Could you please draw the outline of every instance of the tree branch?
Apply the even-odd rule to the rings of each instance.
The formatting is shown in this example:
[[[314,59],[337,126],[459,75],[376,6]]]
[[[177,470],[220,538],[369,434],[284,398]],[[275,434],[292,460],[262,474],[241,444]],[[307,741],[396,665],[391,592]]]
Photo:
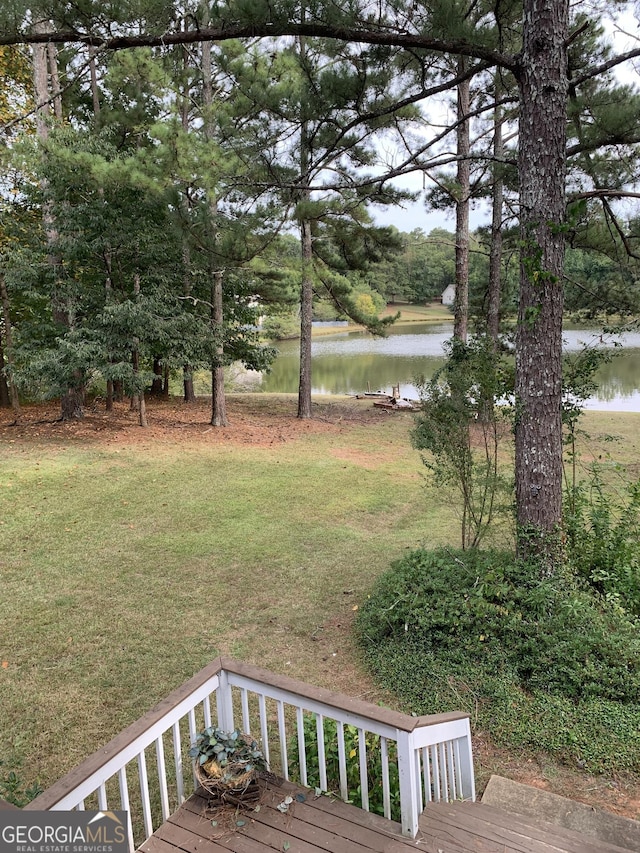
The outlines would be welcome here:
[[[517,55],[502,53],[462,39],[442,40],[425,35],[360,28],[356,26],[338,26],[313,22],[299,23],[292,21],[262,21],[251,23],[235,23],[192,30],[169,31],[159,35],[147,33],[132,35],[107,36],[68,30],[39,33],[18,31],[0,34],[0,45],[55,43],[59,44],[76,43],[94,46],[110,51],[114,51],[137,47],[165,47],[202,42],[218,42],[233,39],[291,36],[303,36],[327,38],[343,41],[430,51],[472,57],[510,70],[514,73],[518,72],[519,64]]]

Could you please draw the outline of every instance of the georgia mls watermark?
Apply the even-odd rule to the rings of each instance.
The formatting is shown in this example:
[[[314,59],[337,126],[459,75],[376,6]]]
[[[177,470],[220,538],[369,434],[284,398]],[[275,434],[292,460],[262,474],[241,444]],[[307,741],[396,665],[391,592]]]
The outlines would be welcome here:
[[[123,811],[50,811],[0,810],[0,853],[128,853],[129,849],[127,828],[128,824],[127,813]]]

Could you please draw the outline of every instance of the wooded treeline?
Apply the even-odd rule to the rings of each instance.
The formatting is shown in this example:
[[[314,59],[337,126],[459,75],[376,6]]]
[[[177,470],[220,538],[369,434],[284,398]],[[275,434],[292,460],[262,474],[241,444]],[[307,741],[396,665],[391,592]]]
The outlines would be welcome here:
[[[96,371],[108,382],[107,401],[125,389],[136,399],[144,423],[144,389],[152,367],[183,366],[187,400],[192,369],[206,363],[213,368],[212,424],[225,425],[223,367],[233,357],[258,366],[269,357],[254,338],[252,313],[267,300],[299,300],[301,325],[299,417],[310,417],[310,331],[314,294],[328,295],[344,313],[380,332],[380,325],[356,286],[371,263],[391,259],[400,242],[393,229],[374,228],[369,210],[402,200],[390,180],[408,171],[422,172],[431,205],[452,207],[455,213],[455,335],[463,345],[468,335],[470,259],[469,209],[482,197],[492,208],[484,305],[486,331],[497,344],[507,256],[519,256],[516,352],[516,493],[521,547],[551,553],[561,521],[562,393],[561,341],[566,246],[591,250],[617,264],[623,311],[633,310],[635,295],[624,305],[624,296],[636,279],[639,219],[629,200],[637,199],[640,96],[633,83],[621,83],[613,69],[626,66],[630,72],[640,46],[616,55],[601,23],[632,9],[632,4],[573,5],[563,0],[526,0],[519,2],[321,3],[268,2],[93,4],[16,2],[0,10],[0,45],[17,46],[2,53],[3,73],[8,81],[2,237],[3,350],[8,380],[42,384],[60,394],[65,418],[80,414],[84,386]],[[300,238],[298,262],[283,264],[277,237],[294,227]],[[600,285],[595,300],[608,302],[610,288]],[[33,68],[33,88],[26,83],[25,62]],[[33,123],[21,117],[33,105]]]

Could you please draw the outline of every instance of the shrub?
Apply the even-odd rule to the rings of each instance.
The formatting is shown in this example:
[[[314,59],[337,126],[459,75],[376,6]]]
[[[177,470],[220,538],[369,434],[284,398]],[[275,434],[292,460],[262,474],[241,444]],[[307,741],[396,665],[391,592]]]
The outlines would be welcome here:
[[[425,452],[422,456],[423,463],[432,474],[436,487],[451,491],[454,505],[460,508],[461,548],[477,547],[488,532],[497,515],[505,515],[504,497],[510,494],[510,486],[500,472],[498,463],[500,440],[507,422],[508,408],[501,404],[508,398],[511,386],[509,375],[499,353],[495,353],[492,341],[483,335],[472,339],[466,344],[454,339],[448,343],[446,362],[429,381],[418,379],[421,401],[420,411],[411,438],[414,447]]]
[[[623,496],[616,496],[605,488],[599,467],[592,466],[589,480],[574,485],[567,497],[565,508],[565,525],[567,533],[567,553],[570,566],[583,581],[602,595],[612,604],[617,605],[636,617],[640,617],[640,481],[628,485]]]
[[[476,725],[489,730],[499,742],[553,751],[561,758],[571,756],[594,769],[629,766],[640,759],[640,633],[635,623],[616,606],[563,576],[540,581],[536,568],[516,561],[511,554],[493,551],[416,551],[394,565],[378,582],[359,614],[355,630],[371,669],[385,686],[396,692],[408,711],[418,714],[457,709],[469,712]]]

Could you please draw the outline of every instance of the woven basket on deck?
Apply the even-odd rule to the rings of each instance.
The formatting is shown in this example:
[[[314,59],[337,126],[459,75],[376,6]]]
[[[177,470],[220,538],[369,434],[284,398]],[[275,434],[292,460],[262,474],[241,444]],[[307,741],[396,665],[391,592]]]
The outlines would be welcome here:
[[[235,769],[232,763],[223,768],[213,759],[201,766],[196,762],[195,769],[196,777],[200,786],[208,792],[223,799],[227,794],[238,800],[244,795],[248,795],[257,788],[258,769],[246,771],[241,764]]]

